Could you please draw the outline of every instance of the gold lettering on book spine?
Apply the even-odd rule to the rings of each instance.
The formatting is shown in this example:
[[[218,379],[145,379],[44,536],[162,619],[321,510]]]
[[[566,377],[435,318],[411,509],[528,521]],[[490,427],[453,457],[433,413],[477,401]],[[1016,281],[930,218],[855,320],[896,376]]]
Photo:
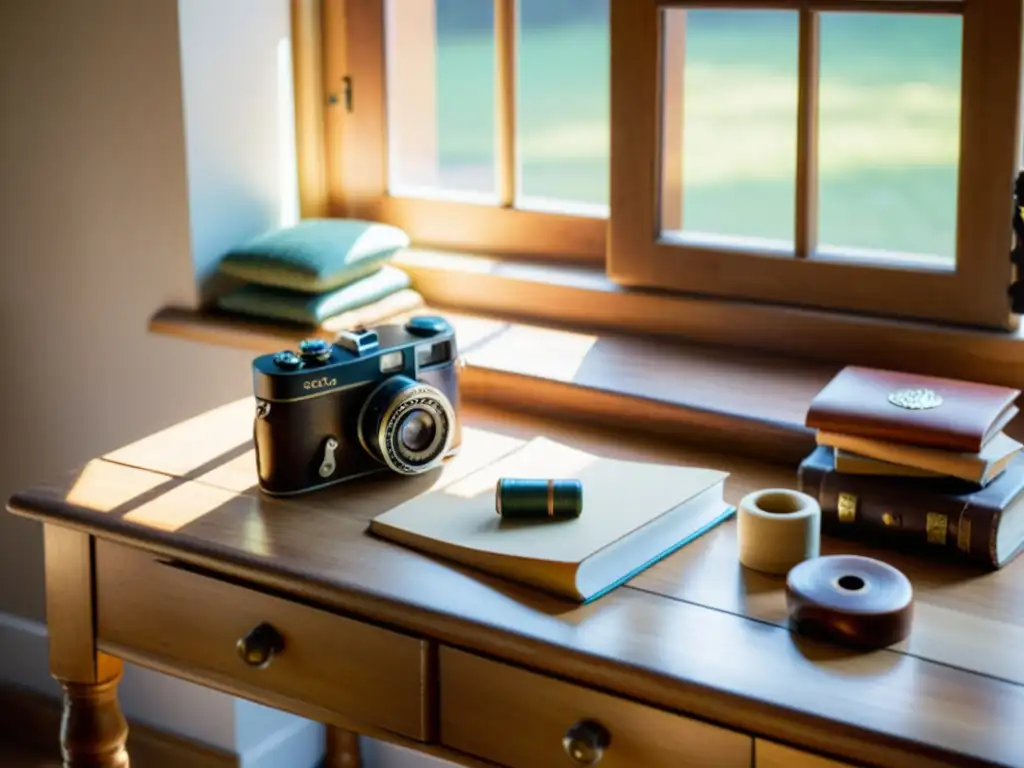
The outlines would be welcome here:
[[[854,494],[846,493],[840,493],[838,497],[838,518],[840,523],[852,523],[856,520],[857,498]]]
[[[964,519],[959,523],[957,534],[957,544],[959,549],[965,552],[969,552],[970,548],[972,527],[970,519]]]
[[[927,540],[929,544],[945,545],[947,540],[948,520],[946,515],[938,513],[927,513],[926,520],[926,530]]]

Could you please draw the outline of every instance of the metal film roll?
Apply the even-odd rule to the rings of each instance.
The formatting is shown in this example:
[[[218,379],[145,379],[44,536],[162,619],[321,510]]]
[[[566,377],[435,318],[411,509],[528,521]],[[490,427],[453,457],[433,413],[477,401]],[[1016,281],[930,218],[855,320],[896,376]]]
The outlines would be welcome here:
[[[738,553],[741,564],[748,568],[770,574],[783,575],[800,562],[818,556],[820,551],[820,531],[821,511],[818,502],[808,495],[788,489],[774,488],[752,492],[742,499],[737,510]]]
[[[579,517],[582,511],[582,484],[579,480],[561,479],[531,479],[501,478],[496,484],[495,507],[497,514],[504,518],[513,519],[540,518],[566,519]]]

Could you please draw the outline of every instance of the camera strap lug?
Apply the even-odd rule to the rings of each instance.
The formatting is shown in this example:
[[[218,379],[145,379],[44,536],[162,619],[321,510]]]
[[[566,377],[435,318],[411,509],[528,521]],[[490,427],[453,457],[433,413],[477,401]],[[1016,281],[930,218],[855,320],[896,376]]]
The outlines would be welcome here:
[[[326,478],[333,474],[336,468],[335,452],[339,446],[338,440],[333,437],[329,437],[326,441],[324,447],[324,454],[319,469],[320,476]]]

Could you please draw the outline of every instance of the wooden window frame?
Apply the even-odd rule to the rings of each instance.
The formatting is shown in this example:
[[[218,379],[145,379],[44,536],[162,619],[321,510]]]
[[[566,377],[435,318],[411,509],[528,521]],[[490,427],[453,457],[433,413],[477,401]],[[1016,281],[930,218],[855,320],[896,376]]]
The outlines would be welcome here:
[[[496,50],[496,142],[498,190],[497,205],[436,198],[395,195],[388,191],[388,147],[385,0],[324,0],[324,48],[333,52],[335,61],[324,61],[328,89],[340,89],[344,81],[351,85],[352,104],[336,127],[326,133],[326,156],[339,160],[339,171],[328,177],[328,214],[363,218],[393,224],[406,231],[417,245],[500,255],[539,257],[604,264],[606,249],[607,218],[530,210],[516,207],[515,104],[515,0],[495,0]],[[396,42],[411,62],[406,65],[417,81],[409,81],[409,94],[431,93],[434,85],[429,66],[416,67],[435,55],[431,23],[404,25],[409,32]],[[415,14],[421,23],[432,12],[433,0],[401,0],[403,13]],[[429,129],[413,140],[430,142],[432,133]]]
[[[502,73],[498,140],[503,206],[388,195],[384,0],[292,0],[302,215],[352,216],[392,223],[409,232],[415,245],[490,255],[575,261],[603,269],[620,286],[665,289],[717,301],[750,300],[767,305],[794,306],[876,316],[1007,330],[1019,328],[1006,292],[1015,272],[1010,260],[1013,177],[1020,161],[1022,0],[611,0],[611,114],[610,217],[601,219],[516,209],[511,204],[513,73]],[[814,257],[816,186],[805,181],[814,177],[815,118],[812,75],[816,73],[816,25],[805,23],[818,12],[836,10],[955,13],[963,16],[963,61],[956,270],[934,271]],[[664,83],[663,73],[681,78],[685,15],[662,16],[661,9],[674,8],[792,9],[801,12],[800,66],[804,73],[798,101],[798,176],[796,257],[779,258],[749,251],[667,243],[659,239],[659,215],[669,229],[682,226],[671,212],[681,211],[682,175],[661,186],[663,120],[677,124],[679,141],[666,143],[670,167],[680,168],[682,103],[659,104],[663,87],[681,94],[681,82]],[[514,45],[510,22],[516,0],[496,0],[497,41],[506,56]],[[345,83],[354,84],[352,110],[345,109]],[[662,34],[676,43],[661,47]]]
[[[1012,247],[1013,179],[1020,160],[1020,114],[1022,3],[1016,0],[612,0],[611,201],[608,274],[617,283],[733,298],[1007,329],[1017,327],[1006,292],[1014,274],[1009,254]],[[832,259],[815,254],[818,13],[829,11],[960,14],[963,19],[960,167],[958,195],[956,269],[939,271]],[[662,139],[671,137],[663,152],[672,157],[681,150],[672,146],[681,140],[681,108],[668,103],[662,115],[662,92],[682,92],[665,78],[678,76],[684,13],[664,14],[670,8],[782,9],[799,11],[800,20],[795,253],[780,257],[767,252],[666,241],[661,236],[661,211],[676,210],[682,195],[679,173],[665,175],[665,192],[662,196]],[[665,229],[678,227],[678,220],[667,218]]]

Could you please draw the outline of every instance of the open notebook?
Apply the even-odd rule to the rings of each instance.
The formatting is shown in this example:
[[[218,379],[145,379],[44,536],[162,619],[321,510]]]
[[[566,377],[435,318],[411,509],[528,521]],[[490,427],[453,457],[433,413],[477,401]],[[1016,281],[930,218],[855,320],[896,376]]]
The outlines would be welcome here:
[[[537,438],[483,469],[403,503],[371,520],[370,531],[393,541],[582,602],[599,597],[720,522],[735,510],[723,501],[723,485],[728,473],[715,470],[602,458],[544,438]],[[579,518],[568,520],[503,520],[495,512],[495,485],[501,477],[524,478],[577,478],[583,483],[583,512]]]

